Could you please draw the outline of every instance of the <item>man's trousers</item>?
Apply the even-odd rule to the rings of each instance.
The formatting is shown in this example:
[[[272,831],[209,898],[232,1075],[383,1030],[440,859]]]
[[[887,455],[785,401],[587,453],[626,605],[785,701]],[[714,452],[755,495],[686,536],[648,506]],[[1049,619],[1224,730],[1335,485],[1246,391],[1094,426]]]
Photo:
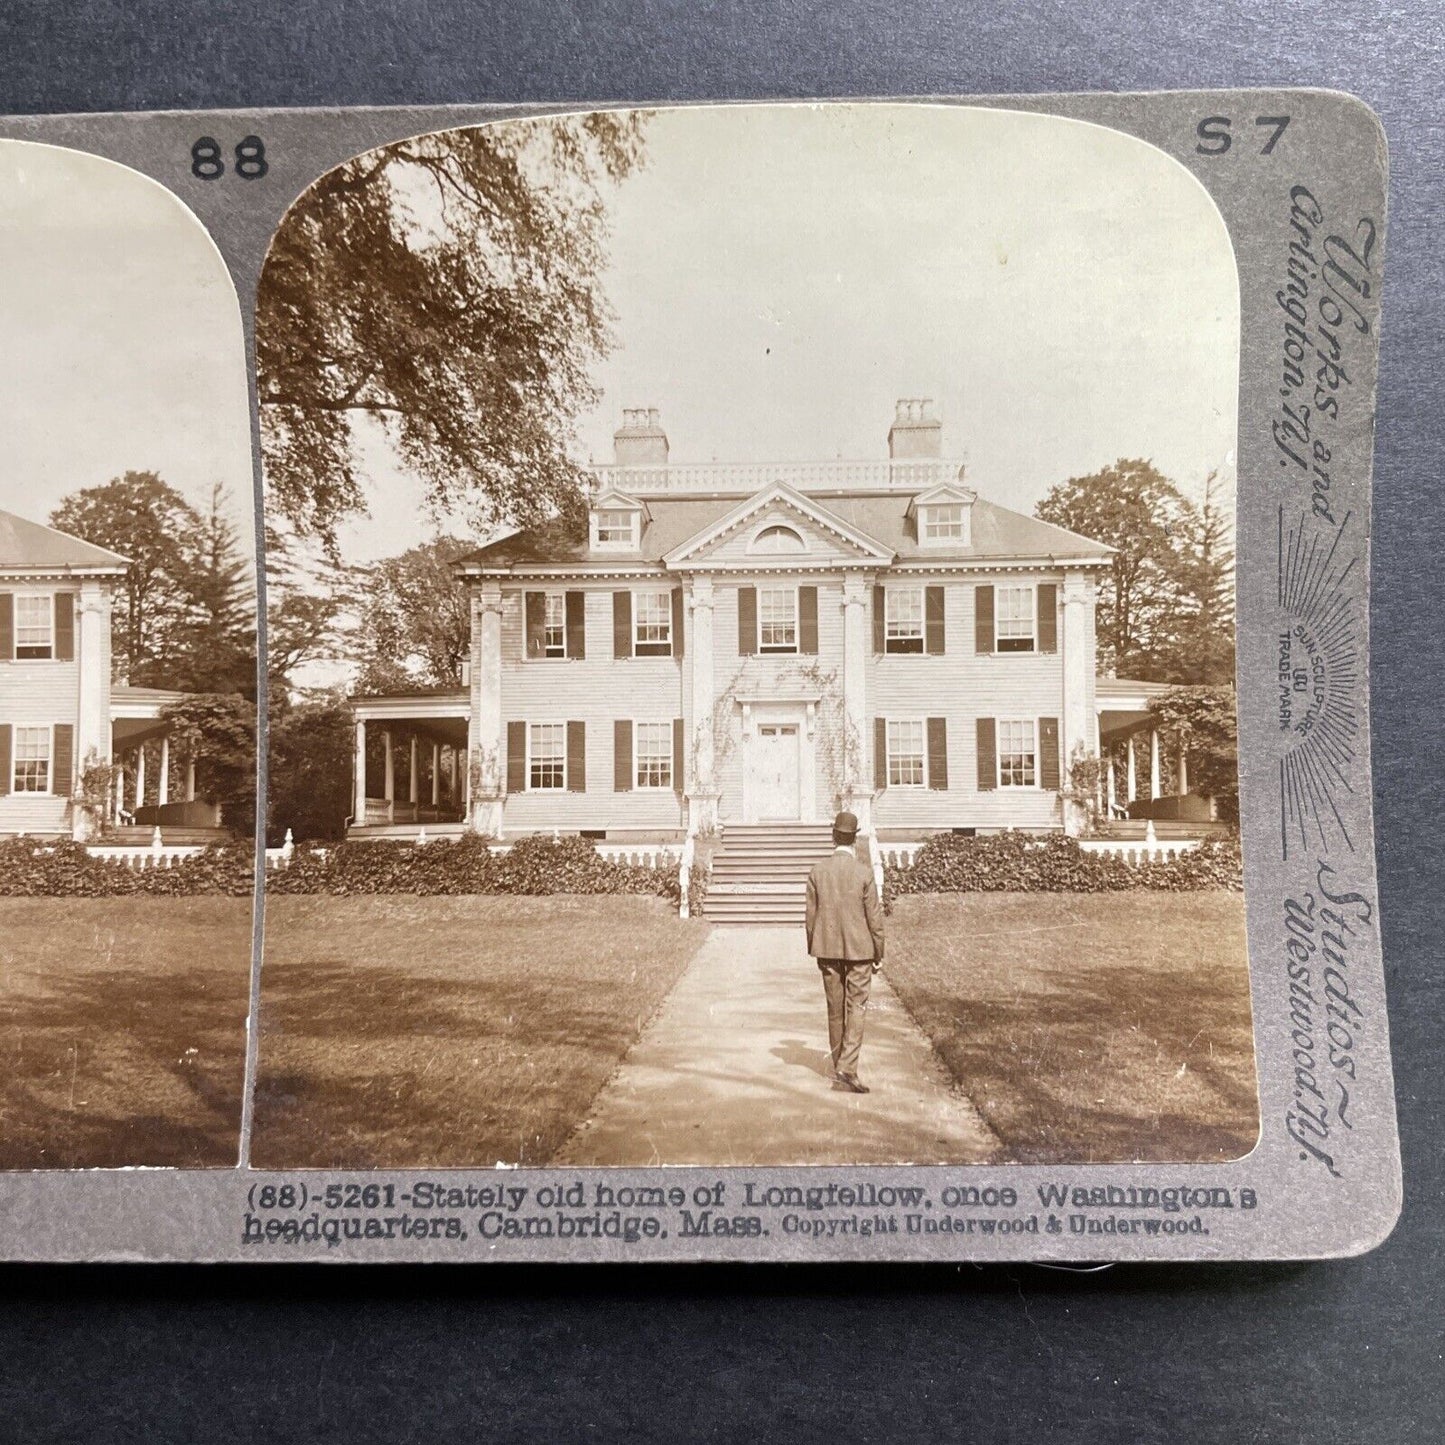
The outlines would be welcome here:
[[[827,1004],[830,1048],[835,1072],[842,1075],[857,1075],[874,962],[819,958],[817,962],[822,975]]]

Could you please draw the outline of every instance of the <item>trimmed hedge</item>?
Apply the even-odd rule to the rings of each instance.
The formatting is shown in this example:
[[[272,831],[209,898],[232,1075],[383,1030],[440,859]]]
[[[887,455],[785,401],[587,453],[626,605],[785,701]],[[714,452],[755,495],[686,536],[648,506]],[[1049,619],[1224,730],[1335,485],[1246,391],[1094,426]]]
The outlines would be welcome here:
[[[1194,891],[1216,889],[1242,890],[1242,851],[1237,837],[1206,839],[1199,847],[1166,860],[1134,865],[1117,856],[1083,851],[1076,839],[1059,833],[1042,837],[1015,832],[987,836],[935,835],[922,844],[911,867],[885,867],[884,905],[905,894],[949,892],[1100,892],[1139,890]]]
[[[0,897],[49,897],[182,896],[218,895],[244,897],[254,893],[255,852],[251,844],[215,846],[160,868],[135,869],[89,852],[83,845],[67,840],[49,843],[26,836],[0,840]]]
[[[651,894],[679,901],[679,871],[675,863],[656,868],[609,861],[598,854],[590,840],[579,837],[524,836],[504,852],[493,852],[484,838],[469,833],[453,841],[438,840],[421,847],[406,841],[348,842],[325,848],[298,847],[289,866],[268,873],[268,891],[277,894],[402,894],[419,895],[502,894]]]

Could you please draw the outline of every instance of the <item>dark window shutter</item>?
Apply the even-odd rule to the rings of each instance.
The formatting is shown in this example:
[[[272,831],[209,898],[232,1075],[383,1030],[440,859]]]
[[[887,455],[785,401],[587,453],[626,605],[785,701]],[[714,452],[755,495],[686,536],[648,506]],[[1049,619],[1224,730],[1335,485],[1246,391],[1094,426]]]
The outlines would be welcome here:
[[[990,717],[979,717],[976,724],[977,780],[979,791],[989,791],[997,788],[997,765],[995,720]]]
[[[61,590],[54,595],[54,659],[62,661],[73,661],[75,657],[75,593]]]
[[[757,650],[757,592],[755,586],[739,586],[738,591],[738,651],[740,656],[754,655]]]
[[[804,585],[799,587],[799,629],[798,633],[799,653],[803,655],[817,655],[819,650],[818,621],[818,588],[814,585]]]
[[[0,796],[8,795],[11,789],[12,767],[12,729],[10,724],[0,723]]]
[[[613,593],[613,655],[615,659],[631,658],[633,654],[632,595],[630,591],[620,590]]]
[[[507,726],[507,739],[506,776],[508,793],[520,793],[526,789],[527,781],[526,758],[526,734],[527,724],[523,721],[508,721]]]
[[[56,724],[54,730],[51,790],[56,795],[69,798],[72,794],[74,779],[74,727],[70,724]]]
[[[671,599],[671,634],[672,656],[679,659],[684,656],[685,648],[684,613],[684,593],[682,588],[673,588]]]
[[[945,588],[941,585],[925,587],[925,650],[928,655],[943,655],[945,651]]]
[[[529,591],[525,593],[524,605],[526,657],[531,658],[541,658],[545,656],[545,594],[541,592]]]
[[[992,585],[984,584],[975,587],[975,646],[977,654],[992,654],[995,645],[994,590]]]
[[[14,659],[14,601],[13,594],[6,592],[0,592],[0,661],[9,661]]]
[[[1055,653],[1058,649],[1057,626],[1057,583],[1040,583],[1036,589],[1037,607],[1037,650],[1042,653]]]
[[[1059,739],[1059,719],[1050,717],[1039,718],[1039,738],[1038,775],[1041,788],[1046,791],[1059,791],[1061,787],[1061,765]]]
[[[630,719],[616,719],[614,723],[614,791],[621,792],[630,791],[633,786],[633,760],[632,723]]]
[[[878,654],[886,652],[886,598],[885,587],[875,585],[872,590],[873,626],[873,651]]]
[[[874,740],[874,788],[879,791],[886,789],[888,781],[887,732],[887,719],[880,716],[875,719]]]
[[[946,790],[948,786],[947,720],[942,717],[931,717],[926,720],[928,785],[931,790]]]
[[[684,720],[680,718],[673,718],[673,787],[680,795],[685,787]]]
[[[586,654],[585,641],[585,593],[578,591],[567,591],[565,595],[565,640],[566,656],[570,659],[584,659]]]
[[[586,792],[586,728],[585,721],[574,720],[566,722],[567,787],[568,792]]]

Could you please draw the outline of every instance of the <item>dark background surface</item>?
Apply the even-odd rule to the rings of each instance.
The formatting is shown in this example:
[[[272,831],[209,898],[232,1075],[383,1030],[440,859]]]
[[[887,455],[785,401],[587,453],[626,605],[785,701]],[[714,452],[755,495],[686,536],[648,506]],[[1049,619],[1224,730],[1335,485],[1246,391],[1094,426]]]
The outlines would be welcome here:
[[[1122,1267],[1084,1278],[1032,1267],[793,1269],[0,1269],[0,1440],[166,1440],[857,1439],[1396,1442],[1438,1439],[1442,1414],[1441,1051],[1441,603],[1445,429],[1441,419],[1445,72],[1440,5],[1276,3],[1175,14],[1164,3],[979,5],[965,3],[527,3],[397,0],[161,4],[0,0],[0,112],[510,100],[629,100],[1310,85],[1353,90],[1383,116],[1392,168],[1375,489],[1372,708],[1382,919],[1404,1153],[1406,1211],[1392,1239],[1364,1259],[1303,1266]]]

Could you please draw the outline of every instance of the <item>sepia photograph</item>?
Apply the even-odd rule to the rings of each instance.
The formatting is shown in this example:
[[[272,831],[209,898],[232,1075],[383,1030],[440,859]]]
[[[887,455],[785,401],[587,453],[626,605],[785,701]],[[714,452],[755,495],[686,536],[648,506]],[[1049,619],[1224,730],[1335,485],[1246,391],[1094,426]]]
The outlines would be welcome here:
[[[0,139],[0,796],[0,1168],[234,1167],[239,1156],[255,873],[257,644],[253,494],[246,370],[238,302],[227,270],[203,226],[164,188],[121,164],[57,147]]]
[[[266,905],[251,1162],[262,1168],[1218,1162],[1249,1154],[1259,1130],[1239,826],[1233,575],[1240,287],[1226,223],[1200,183],[1161,150],[1113,129],[1058,117],[965,106],[829,103],[589,112],[431,132],[359,155],[317,178],[281,220],[262,268],[255,316],[267,583]],[[170,742],[170,794],[150,799],[166,738],[125,720],[102,817],[116,839],[164,818],[195,749]],[[144,682],[183,694],[201,681],[148,669]],[[104,588],[123,589],[121,537]],[[81,520],[58,491],[50,521]]]

